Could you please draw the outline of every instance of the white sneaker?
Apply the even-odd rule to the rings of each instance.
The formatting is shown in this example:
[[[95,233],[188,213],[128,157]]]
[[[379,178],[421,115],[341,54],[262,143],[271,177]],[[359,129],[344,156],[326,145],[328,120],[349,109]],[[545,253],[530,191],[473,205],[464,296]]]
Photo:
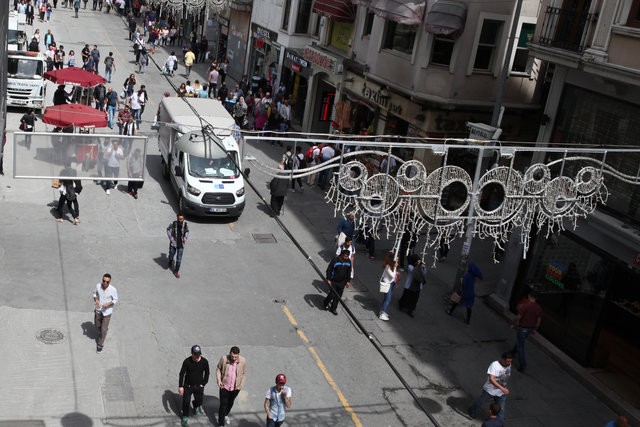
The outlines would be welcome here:
[[[379,316],[379,319],[384,321],[388,321],[389,319],[388,314],[384,312],[381,312]]]
[[[110,195],[110,189],[107,189],[106,192],[107,195]]]
[[[231,423],[231,418],[228,416],[226,416],[225,419],[225,424],[228,425]]]

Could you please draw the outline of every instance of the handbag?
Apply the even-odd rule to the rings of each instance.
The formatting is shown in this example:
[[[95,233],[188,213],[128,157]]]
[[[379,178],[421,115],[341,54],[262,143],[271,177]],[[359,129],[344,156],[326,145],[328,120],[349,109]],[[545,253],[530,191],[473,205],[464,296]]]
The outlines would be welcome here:
[[[461,299],[461,295],[456,291],[455,291],[451,294],[450,299],[450,301],[457,304],[458,303],[459,303]]]
[[[379,283],[379,291],[382,293],[388,293],[390,289],[391,285],[391,282],[387,282],[381,279]]]

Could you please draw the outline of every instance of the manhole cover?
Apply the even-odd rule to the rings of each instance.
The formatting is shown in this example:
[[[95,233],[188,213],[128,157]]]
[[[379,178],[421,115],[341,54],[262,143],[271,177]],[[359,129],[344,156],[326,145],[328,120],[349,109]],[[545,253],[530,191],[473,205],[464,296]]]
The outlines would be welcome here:
[[[51,329],[42,329],[37,333],[36,338],[43,343],[48,344],[55,344],[63,341],[64,337],[63,333],[55,329]]]
[[[270,234],[252,234],[252,235],[254,239],[257,243],[277,243],[276,239],[274,235],[269,233]]]

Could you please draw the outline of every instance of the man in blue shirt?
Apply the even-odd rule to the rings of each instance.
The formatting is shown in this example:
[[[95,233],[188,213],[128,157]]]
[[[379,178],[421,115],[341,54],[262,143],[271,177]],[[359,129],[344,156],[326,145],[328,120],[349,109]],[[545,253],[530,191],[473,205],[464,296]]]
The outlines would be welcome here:
[[[502,419],[498,418],[498,414],[499,414],[501,410],[501,406],[496,403],[492,403],[489,407],[489,418],[485,421],[483,423],[481,427],[504,427],[504,423]]]
[[[279,427],[283,424],[285,417],[285,408],[289,409],[292,403],[291,398],[292,393],[290,387],[286,386],[286,376],[283,374],[278,374],[275,381],[276,385],[269,388],[265,396],[264,407],[267,416],[266,427]]]

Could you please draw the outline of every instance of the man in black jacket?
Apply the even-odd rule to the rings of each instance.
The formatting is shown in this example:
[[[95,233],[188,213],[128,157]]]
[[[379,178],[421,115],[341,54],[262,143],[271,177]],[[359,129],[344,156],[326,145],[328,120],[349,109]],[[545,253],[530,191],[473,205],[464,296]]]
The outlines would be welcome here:
[[[271,193],[271,198],[270,205],[272,210],[274,214],[280,216],[284,202],[284,200],[290,185],[288,177],[274,177],[269,184],[269,188]],[[287,170],[283,162],[279,163],[279,169]]]
[[[325,310],[328,310],[335,315],[337,315],[337,305],[342,296],[345,287],[350,287],[351,270],[350,251],[346,249],[341,251],[340,255],[334,258],[329,264],[326,271],[326,275],[327,281],[330,287],[329,292],[323,303]]]
[[[182,426],[188,426],[188,421],[191,396],[194,396],[193,406],[195,415],[202,414],[202,408],[204,388],[208,381],[210,373],[208,360],[201,356],[201,349],[199,345],[194,345],[191,349],[191,356],[184,360],[179,375],[179,394],[183,396],[182,407]]]

